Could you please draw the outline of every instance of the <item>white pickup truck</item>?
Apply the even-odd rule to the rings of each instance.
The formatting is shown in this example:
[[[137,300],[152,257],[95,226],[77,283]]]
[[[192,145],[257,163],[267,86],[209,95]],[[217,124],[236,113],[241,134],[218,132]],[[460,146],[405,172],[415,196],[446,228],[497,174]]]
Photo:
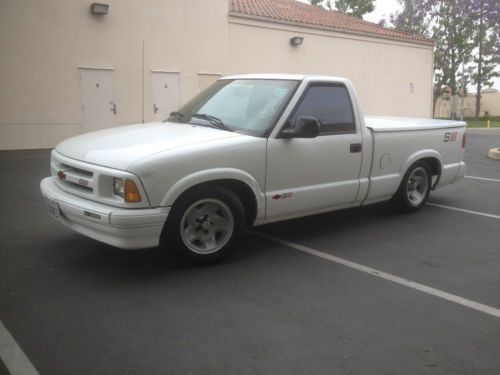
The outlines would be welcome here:
[[[51,154],[51,176],[42,180],[41,189],[52,216],[73,230],[116,247],[133,249],[162,246],[192,260],[207,262],[216,260],[227,254],[245,228],[307,215],[392,200],[405,211],[416,211],[424,205],[431,190],[456,181],[465,175],[463,159],[466,135],[464,122],[406,118],[364,117],[351,82],[346,79],[333,77],[288,75],[241,75],[222,78],[171,115],[165,122],[133,125],[84,134],[61,142]]]

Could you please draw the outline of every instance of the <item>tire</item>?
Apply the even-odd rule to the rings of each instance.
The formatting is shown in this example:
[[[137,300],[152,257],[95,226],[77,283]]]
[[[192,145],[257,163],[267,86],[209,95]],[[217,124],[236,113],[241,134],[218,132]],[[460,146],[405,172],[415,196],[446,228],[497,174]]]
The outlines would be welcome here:
[[[393,202],[400,211],[410,213],[418,211],[427,201],[431,190],[432,176],[429,166],[423,161],[418,161],[412,164],[404,176],[396,193],[393,198]]]
[[[163,242],[169,250],[173,250],[175,254],[185,260],[204,264],[216,262],[229,255],[245,228],[245,211],[241,201],[236,194],[226,188],[214,186],[203,186],[188,191],[181,196],[175,203],[170,212],[162,234]]]

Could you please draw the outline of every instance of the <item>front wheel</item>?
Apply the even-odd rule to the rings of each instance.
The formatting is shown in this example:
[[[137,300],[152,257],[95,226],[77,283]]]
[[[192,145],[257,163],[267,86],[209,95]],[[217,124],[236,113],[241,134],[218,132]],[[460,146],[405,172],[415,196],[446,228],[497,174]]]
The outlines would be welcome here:
[[[171,210],[164,232],[165,242],[168,248],[173,250],[182,258],[200,263],[211,263],[227,256],[237,241],[245,226],[245,217],[244,208],[238,196],[231,191],[221,187],[210,186],[193,189],[180,197]]]
[[[417,161],[410,167],[404,176],[397,192],[393,198],[393,202],[397,205],[398,208],[405,212],[417,212],[427,201],[431,190],[432,176],[429,167],[424,161]]]

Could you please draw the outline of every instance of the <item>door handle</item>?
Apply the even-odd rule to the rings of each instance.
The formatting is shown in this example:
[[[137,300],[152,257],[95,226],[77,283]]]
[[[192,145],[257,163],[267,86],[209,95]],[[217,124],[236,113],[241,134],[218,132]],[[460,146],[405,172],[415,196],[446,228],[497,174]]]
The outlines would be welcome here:
[[[116,116],[117,112],[117,108],[116,103],[112,102],[108,103],[111,105],[110,111],[114,113]]]
[[[357,153],[361,152],[362,148],[362,147],[361,143],[353,143],[355,144],[350,144],[350,153]]]
[[[157,113],[159,109],[156,105],[157,104],[153,104],[153,110],[155,114]]]

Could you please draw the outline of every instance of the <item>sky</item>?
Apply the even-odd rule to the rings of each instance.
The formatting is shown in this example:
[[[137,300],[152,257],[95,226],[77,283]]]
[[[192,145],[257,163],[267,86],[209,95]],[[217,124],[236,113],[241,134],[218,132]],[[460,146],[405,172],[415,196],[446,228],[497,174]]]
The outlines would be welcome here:
[[[368,21],[376,23],[383,18],[388,19],[390,14],[394,12],[395,10],[400,8],[397,0],[375,0],[375,9],[372,13],[364,15],[364,19]],[[310,2],[307,0],[297,0],[306,3]],[[332,4],[333,4],[335,0],[331,0]]]
[[[372,12],[363,16],[364,20],[376,23],[382,19],[390,20],[389,19],[390,14],[401,8],[397,0],[375,0],[375,10]],[[500,77],[495,80],[493,87],[500,90]],[[302,2],[307,3],[309,2],[306,0],[298,0]],[[469,87],[469,91],[471,91],[472,87]],[[334,0],[332,0],[333,4]]]
[[[366,14],[363,18],[368,21],[376,23],[383,18],[387,20],[389,19],[389,15],[399,9],[401,8],[396,0],[375,0],[375,10],[368,14]]]

